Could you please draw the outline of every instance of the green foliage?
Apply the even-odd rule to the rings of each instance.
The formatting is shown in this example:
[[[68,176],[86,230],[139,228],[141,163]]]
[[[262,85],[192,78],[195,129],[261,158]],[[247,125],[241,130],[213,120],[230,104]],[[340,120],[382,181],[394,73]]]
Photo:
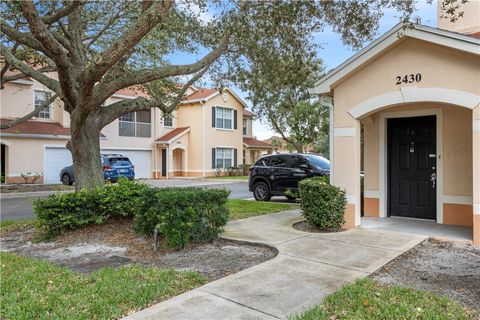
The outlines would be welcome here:
[[[367,320],[386,319],[395,319],[416,320],[420,319],[451,320],[459,320],[474,319],[474,315],[473,311],[467,310],[458,303],[448,298],[438,296],[433,293],[395,286],[384,286],[367,278],[364,278],[345,286],[337,292],[330,295],[324,300],[323,304],[307,311],[302,314],[290,318],[290,320],[320,320],[339,319],[352,320],[363,319]]]
[[[228,220],[229,214],[226,203],[230,191],[219,189],[181,188],[166,188],[154,191],[150,190],[148,195],[144,197],[142,203],[137,203],[137,208],[135,218],[135,228],[137,232],[144,234],[151,234],[156,227],[165,239],[165,244],[170,247],[175,248],[183,248],[189,243],[211,241],[217,238],[222,231],[224,226]]]
[[[133,215],[136,204],[146,191],[151,188],[146,185],[125,179],[120,179],[117,185],[107,185],[101,188],[91,189],[93,190],[85,189],[75,193],[54,194],[42,199],[37,199],[33,204],[34,211],[36,216],[35,224],[40,237],[43,238],[51,238],[66,230],[75,229],[93,223],[100,224],[105,222],[109,217],[118,215],[123,217]]]
[[[328,229],[339,230],[344,223],[344,214],[347,202],[345,191],[328,183],[328,177],[317,177],[300,181],[299,188],[300,201],[304,216],[308,224],[324,229]]]
[[[9,253],[0,253],[1,262],[0,271],[2,278],[0,285],[0,319],[118,319],[132,311],[145,308],[154,303],[167,299],[206,283],[206,278],[194,272],[179,272],[172,270],[134,266],[123,267],[118,269],[106,268],[90,274],[85,275],[72,272],[66,268],[57,266],[49,262],[19,256]]]

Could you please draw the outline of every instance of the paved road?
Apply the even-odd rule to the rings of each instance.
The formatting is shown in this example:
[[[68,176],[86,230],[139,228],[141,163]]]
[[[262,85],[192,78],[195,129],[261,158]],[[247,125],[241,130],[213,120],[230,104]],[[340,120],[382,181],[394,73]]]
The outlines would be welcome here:
[[[212,181],[198,180],[176,179],[169,180],[151,180],[146,182],[157,187],[166,187],[171,186],[180,187],[193,186],[209,188],[227,188],[231,190],[230,199],[247,199],[252,198],[252,193],[248,191],[248,184],[244,182]],[[36,196],[25,197],[12,199],[5,199],[1,198],[0,203],[1,220],[16,220],[32,218],[34,217],[32,205],[33,201],[40,197]],[[272,201],[285,201],[286,199],[282,197],[272,198]]]

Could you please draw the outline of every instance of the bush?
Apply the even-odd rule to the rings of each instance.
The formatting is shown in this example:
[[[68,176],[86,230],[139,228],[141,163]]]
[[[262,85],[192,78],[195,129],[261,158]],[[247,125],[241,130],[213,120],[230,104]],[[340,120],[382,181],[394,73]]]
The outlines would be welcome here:
[[[135,219],[135,230],[140,233],[150,235],[156,227],[165,239],[165,243],[168,247],[177,248],[184,248],[189,242],[204,242],[211,241],[217,238],[228,220],[229,213],[226,204],[229,193],[229,191],[218,189],[180,188],[167,188],[156,190],[150,190],[148,196],[144,197],[142,202],[137,204]]]
[[[345,191],[335,186],[329,184],[325,177],[319,177],[302,180],[299,184],[299,193],[301,200],[300,202],[306,222],[311,225],[324,229],[330,229],[339,230],[344,223],[344,214],[347,202]]]
[[[85,189],[75,193],[57,194],[51,195],[46,198],[36,200],[33,205],[36,218],[36,227],[41,238],[51,238],[67,230],[75,229],[93,223],[99,224],[103,223],[111,216],[119,215],[124,217],[133,215],[137,202],[150,187],[146,185],[124,179],[120,179],[117,185],[107,185],[101,188],[90,190]]]

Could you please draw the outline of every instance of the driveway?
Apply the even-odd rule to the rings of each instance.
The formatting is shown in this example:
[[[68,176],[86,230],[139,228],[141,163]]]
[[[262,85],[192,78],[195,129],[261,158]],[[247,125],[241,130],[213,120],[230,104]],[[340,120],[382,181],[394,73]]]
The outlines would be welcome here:
[[[290,315],[298,313],[321,302],[325,296],[337,290],[345,284],[370,274],[399,255],[426,239],[422,236],[370,229],[357,228],[345,232],[322,234],[305,233],[291,228],[292,224],[302,220],[299,209],[280,213],[233,221],[228,223],[224,237],[230,239],[267,244],[277,248],[279,253],[274,259],[232,275],[215,281],[131,315],[125,318],[130,320],[149,319],[286,319]]]
[[[248,186],[247,182],[229,181],[224,181],[205,179],[170,179],[166,180],[147,180],[144,182],[156,187],[189,187],[220,188],[228,188],[231,192],[230,199],[248,199],[252,197],[252,193],[248,191]],[[2,194],[0,198],[1,214],[1,220],[15,220],[33,218],[34,216],[32,204],[35,199],[46,196],[55,192],[37,192],[35,193],[9,194]],[[283,197],[272,198],[272,201],[285,201],[287,200]]]

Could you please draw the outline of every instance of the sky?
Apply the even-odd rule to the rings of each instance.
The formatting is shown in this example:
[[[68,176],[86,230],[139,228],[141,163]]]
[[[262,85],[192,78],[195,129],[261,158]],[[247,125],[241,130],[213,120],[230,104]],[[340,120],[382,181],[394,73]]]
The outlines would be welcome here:
[[[322,48],[318,50],[318,56],[322,59],[327,70],[331,70],[339,65],[357,52],[342,43],[339,36],[328,26],[323,32],[315,34],[314,38],[317,43],[321,44]],[[418,0],[413,17],[420,16],[422,24],[435,27],[437,20],[437,2],[435,0],[430,4],[425,0]],[[381,19],[375,38],[377,38],[396,25],[399,21],[400,14],[394,10],[389,9],[384,11],[384,15]],[[275,134],[266,123],[263,123],[259,120],[255,120],[253,126],[253,135],[258,139],[263,140],[268,138]],[[170,56],[172,63],[184,63],[184,59],[191,60],[192,56],[188,57],[179,54]],[[229,87],[251,107],[251,103],[246,99],[247,94],[234,86]],[[205,17],[206,20],[212,17]]]

